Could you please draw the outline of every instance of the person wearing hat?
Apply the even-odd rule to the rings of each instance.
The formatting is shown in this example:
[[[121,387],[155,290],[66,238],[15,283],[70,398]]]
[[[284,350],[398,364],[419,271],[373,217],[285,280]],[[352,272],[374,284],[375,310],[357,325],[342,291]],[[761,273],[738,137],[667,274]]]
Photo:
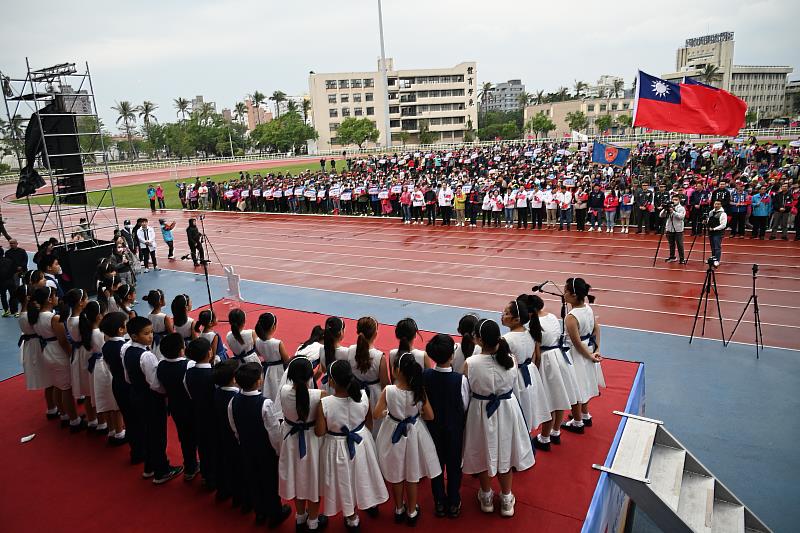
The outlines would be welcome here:
[[[123,228],[120,233],[124,239],[129,250],[134,250],[134,241],[133,232],[131,226],[131,221],[127,219],[124,221]]]

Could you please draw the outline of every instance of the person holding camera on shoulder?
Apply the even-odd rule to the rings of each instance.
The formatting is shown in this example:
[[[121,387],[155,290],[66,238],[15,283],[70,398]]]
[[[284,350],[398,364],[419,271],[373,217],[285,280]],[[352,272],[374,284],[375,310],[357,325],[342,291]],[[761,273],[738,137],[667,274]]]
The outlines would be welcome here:
[[[727,215],[723,208],[722,200],[716,199],[713,204],[713,209],[709,212],[707,224],[710,243],[715,266],[718,266],[721,260],[722,248],[722,241],[725,230],[727,226]]]
[[[669,245],[669,257],[664,261],[669,263],[677,260],[675,254],[676,245],[678,253],[680,264],[685,264],[684,251],[684,222],[686,211],[683,205],[681,205],[681,197],[675,194],[670,201],[663,204],[659,213],[659,217],[665,220],[665,230]]]

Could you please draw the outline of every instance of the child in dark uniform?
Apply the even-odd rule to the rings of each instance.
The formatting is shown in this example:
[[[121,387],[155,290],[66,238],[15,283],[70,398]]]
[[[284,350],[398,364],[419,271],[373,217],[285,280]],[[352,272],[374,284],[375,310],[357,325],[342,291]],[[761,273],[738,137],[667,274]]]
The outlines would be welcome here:
[[[143,479],[153,478],[153,484],[163,484],[180,474],[184,468],[170,465],[166,453],[167,440],[166,423],[167,414],[164,390],[156,375],[158,361],[155,355],[148,347],[152,344],[153,338],[152,324],[148,318],[136,317],[127,322],[127,330],[132,342],[123,345],[121,353],[126,379],[130,385],[130,394],[133,410],[143,423],[143,433],[134,435],[136,439],[143,439],[145,451]]]
[[[212,363],[213,355],[210,342],[204,338],[198,338],[191,341],[186,349],[186,355],[196,364],[188,365],[185,376],[185,385],[191,399],[194,421],[194,426],[200,461],[200,470],[203,480],[203,486],[209,490],[216,490],[216,440],[213,414],[214,392],[214,385]]]
[[[423,381],[427,395],[434,412],[434,419],[425,422],[433,439],[442,469],[442,474],[432,479],[431,484],[435,505],[435,516],[440,517],[448,516],[453,519],[459,516],[461,508],[460,489],[462,474],[462,451],[466,411],[470,395],[467,378],[451,368],[455,345],[453,339],[449,335],[437,334],[426,344],[427,356],[436,363],[435,367],[426,369],[423,374]],[[447,478],[447,485],[445,490],[445,471]]]
[[[271,400],[264,397],[260,391],[263,384],[262,367],[257,363],[247,363],[238,368],[234,377],[242,392],[235,395],[229,404],[228,411],[230,425],[240,444],[245,476],[245,486],[256,513],[256,524],[262,524],[269,518],[269,528],[275,528],[291,514],[290,506],[282,505],[278,490],[278,460],[276,450],[280,448],[281,434],[278,414]]]
[[[160,350],[165,359],[159,362],[156,374],[166,392],[170,413],[176,428],[182,451],[184,468],[184,481],[191,481],[197,474],[199,470],[197,459],[197,446],[195,433],[193,405],[184,384],[188,360],[184,356],[184,343],[182,335],[178,333],[169,333],[161,339]]]
[[[126,324],[128,320],[128,314],[121,312],[112,312],[104,315],[99,327],[107,338],[102,348],[103,359],[112,377],[112,392],[122,417],[126,430],[125,437],[130,447],[130,459],[132,465],[141,464],[145,458],[145,450],[141,439],[131,437],[142,433],[141,420],[138,419],[131,403],[130,386],[125,379],[125,373],[121,355],[121,349],[125,344]]]
[[[252,503],[243,501],[241,449],[228,421],[228,406],[231,400],[239,391],[235,381],[235,373],[241,363],[238,359],[230,359],[213,366],[213,377],[216,387],[214,393],[214,419],[217,443],[217,501],[223,501],[231,497],[234,508],[242,505],[244,510],[252,509]]]

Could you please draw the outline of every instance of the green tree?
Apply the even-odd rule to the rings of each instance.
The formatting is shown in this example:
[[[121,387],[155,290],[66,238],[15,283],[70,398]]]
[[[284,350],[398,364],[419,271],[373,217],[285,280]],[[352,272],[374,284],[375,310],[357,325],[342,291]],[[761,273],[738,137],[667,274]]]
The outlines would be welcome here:
[[[538,105],[545,103],[545,92],[542,90],[538,90],[534,95],[534,102],[537,106]]]
[[[195,154],[193,143],[189,131],[186,121],[178,123],[172,123],[165,125],[164,129],[165,143],[167,151],[167,155],[171,157],[188,158]]]
[[[508,123],[492,124],[478,130],[478,135],[481,140],[488,141],[497,139],[506,140],[518,139],[521,135],[520,130],[514,122],[506,122]]]
[[[541,134],[546,137],[547,133],[555,129],[555,125],[549,117],[545,113],[541,111],[529,119],[526,125],[527,130],[533,132],[538,139],[540,133]]]
[[[430,131],[429,121],[424,119],[419,121],[419,144],[425,145],[432,144],[440,140],[440,133]]]
[[[566,113],[566,119],[567,123],[571,130],[580,131],[584,129],[588,126],[588,119],[585,114],[581,111],[577,111],[573,112]]]
[[[152,122],[158,122],[154,115],[155,110],[159,107],[151,101],[144,101],[141,106],[138,106],[137,110],[140,118],[142,119],[144,125],[145,131],[148,129]]]
[[[306,124],[298,113],[285,113],[270,122],[258,125],[250,134],[257,148],[281,152],[297,151],[299,147],[309,139],[315,139],[319,136],[314,129]]]
[[[570,99],[568,88],[566,87],[560,86],[557,92],[558,98],[559,96],[559,101],[566,101]]]
[[[746,125],[750,125],[754,124],[757,120],[758,118],[758,114],[756,111],[752,110],[748,110],[745,119]]]
[[[480,107],[481,111],[485,113],[486,111],[485,107],[490,99],[492,94],[493,84],[490,82],[484,82],[481,88],[478,93],[478,98],[480,103]]]
[[[312,106],[311,100],[307,98],[304,98],[302,104],[301,109],[302,107],[303,118],[305,122],[308,122],[309,116]]]
[[[595,120],[595,124],[598,128],[598,132],[602,134],[604,132],[608,130],[612,127],[614,121],[611,115],[607,114],[599,116]]]
[[[372,120],[365,118],[348,117],[343,120],[337,131],[337,137],[341,145],[356,144],[361,149],[366,141],[377,142],[379,135],[379,131]]]
[[[247,105],[243,102],[237,102],[234,107],[234,114],[237,120],[244,123],[244,119],[247,114]]]
[[[15,115],[8,123],[0,118],[0,153],[3,157],[18,153],[22,154],[24,151],[24,131],[22,126],[23,120],[21,116]]]
[[[297,104],[294,100],[289,100],[287,103],[286,107],[286,111],[289,112],[299,113],[301,111],[300,110]]]
[[[628,129],[632,126],[633,119],[631,115],[627,114],[621,114],[616,117],[616,122],[619,127],[623,128],[623,133],[626,133]]]
[[[257,90],[250,95],[250,98],[254,107],[258,109],[263,103],[266,99],[266,95]],[[256,121],[257,125],[261,124],[260,117],[260,113],[256,112]]]
[[[466,128],[464,132],[463,138],[464,142],[473,142],[475,139],[475,132],[473,124],[471,117],[467,118]]]
[[[281,116],[281,104],[287,100],[287,95],[282,91],[278,90],[273,92],[272,96],[268,98],[274,102],[276,114],[276,118]]]
[[[517,102],[520,108],[523,109],[532,102],[534,96],[529,93],[524,91],[517,96]]]
[[[621,93],[624,97],[624,81],[620,79],[615,79],[612,84],[612,91],[615,98],[620,98]]]
[[[179,97],[173,100],[173,105],[177,111],[176,116],[180,116],[184,121],[186,118],[186,116],[189,110],[190,104],[189,100]]]
[[[410,137],[409,133],[405,131],[401,131],[397,133],[393,133],[392,138],[400,141],[402,146],[406,146],[405,145],[408,141]]]
[[[158,123],[152,123],[147,129],[147,138],[144,144],[144,151],[152,158],[159,159],[160,154],[164,148],[166,141],[165,127]]]
[[[708,84],[712,84],[717,81],[721,80],[721,74],[718,67],[710,64],[706,64],[702,70],[699,75],[699,79],[704,83]]]
[[[587,88],[588,87],[586,83],[582,81],[576,80],[575,80],[573,88],[574,88],[575,94],[576,99],[580,99],[583,94],[583,93]]]
[[[119,115],[116,122],[118,125],[122,120],[127,139],[127,147],[131,156],[135,158],[136,154],[132,136],[132,126],[136,121],[136,115],[137,107],[133,106],[128,100],[115,103],[117,104],[110,109],[116,110]]]
[[[105,129],[101,121],[93,116],[82,116],[77,118],[77,130],[79,134],[96,133],[100,132],[100,135],[80,135],[79,138],[81,152],[89,155],[85,156],[88,162],[95,162],[98,160],[94,153],[106,151],[114,144],[112,137]]]

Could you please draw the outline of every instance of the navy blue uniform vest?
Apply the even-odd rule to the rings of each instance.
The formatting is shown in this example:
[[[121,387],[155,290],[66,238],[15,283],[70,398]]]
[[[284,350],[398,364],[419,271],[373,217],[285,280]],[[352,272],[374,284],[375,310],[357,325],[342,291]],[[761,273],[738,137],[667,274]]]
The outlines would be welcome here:
[[[132,388],[138,392],[151,390],[142,369],[140,363],[141,357],[145,350],[143,348],[135,346],[129,346],[125,353],[123,362]]]
[[[268,434],[263,422],[262,408],[266,399],[261,394],[250,396],[236,393],[232,401],[232,411],[235,424],[238,432],[240,445],[245,453],[261,453],[273,451],[270,443]]]
[[[106,342],[105,342],[102,348],[103,359],[108,367],[114,381],[120,380],[124,382],[124,368],[120,353],[125,341],[121,340],[111,340]]]
[[[428,398],[434,411],[435,417],[433,421],[428,421],[428,426],[432,431],[437,430],[443,432],[463,432],[465,421],[465,411],[463,405],[461,390],[463,375],[454,371],[450,372],[440,372],[429,368],[424,371],[423,380]]]
[[[188,360],[172,361],[162,360],[158,365],[156,373],[159,381],[165,389],[169,403],[170,409],[173,415],[177,413],[184,416],[191,416],[192,412],[192,402],[187,392],[183,382],[186,371]]]

